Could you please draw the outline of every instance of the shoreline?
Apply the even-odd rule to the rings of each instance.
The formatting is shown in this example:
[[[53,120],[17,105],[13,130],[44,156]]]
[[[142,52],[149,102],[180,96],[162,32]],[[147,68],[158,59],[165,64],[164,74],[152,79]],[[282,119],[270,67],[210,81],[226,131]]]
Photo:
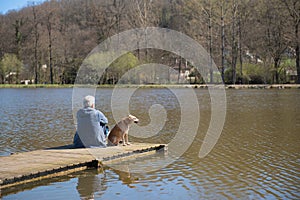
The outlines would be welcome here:
[[[186,84],[148,84],[144,85],[144,84],[139,85],[133,84],[120,84],[116,85],[97,85],[97,88],[116,88],[114,87],[123,88],[195,88],[206,89],[209,87],[222,87],[223,85],[219,84],[192,84],[194,85]],[[300,89],[300,84],[252,84],[254,85],[247,84],[239,85],[235,85],[229,84],[231,85],[224,85],[225,89]],[[31,84],[27,85],[21,84],[0,84],[0,89],[5,88],[67,88],[80,87],[84,88],[85,87],[95,87],[92,85],[85,85],[63,84]]]

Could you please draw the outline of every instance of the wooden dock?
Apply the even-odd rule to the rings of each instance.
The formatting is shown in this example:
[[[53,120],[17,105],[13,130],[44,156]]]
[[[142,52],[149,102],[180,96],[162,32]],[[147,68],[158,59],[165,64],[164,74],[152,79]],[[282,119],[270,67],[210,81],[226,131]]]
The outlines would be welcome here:
[[[58,148],[54,148],[14,154],[6,157],[0,157],[0,189],[43,179],[67,174],[76,171],[83,170],[89,168],[95,168],[102,167],[111,162],[143,156],[153,153],[160,150],[166,150],[167,146],[163,144],[134,143],[134,144],[127,146],[119,146],[103,148],[88,148],[74,149],[67,146]]]

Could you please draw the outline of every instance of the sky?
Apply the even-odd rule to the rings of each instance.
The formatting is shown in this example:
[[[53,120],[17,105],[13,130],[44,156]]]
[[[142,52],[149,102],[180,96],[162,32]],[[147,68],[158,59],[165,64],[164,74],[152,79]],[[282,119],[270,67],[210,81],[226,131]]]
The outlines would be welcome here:
[[[41,0],[0,0],[0,13],[2,14],[6,14],[7,12],[8,11],[13,9],[18,10],[22,8],[27,6],[28,4],[28,2],[41,2]]]

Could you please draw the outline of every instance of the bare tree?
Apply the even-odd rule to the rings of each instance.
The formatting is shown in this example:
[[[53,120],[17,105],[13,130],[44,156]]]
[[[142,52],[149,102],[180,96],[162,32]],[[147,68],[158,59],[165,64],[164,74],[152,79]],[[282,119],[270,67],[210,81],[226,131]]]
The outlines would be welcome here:
[[[144,0],[128,0],[127,10],[127,14],[126,17],[131,28],[143,28],[147,29],[147,27],[160,24],[158,22],[159,17],[154,11],[154,1]],[[147,47],[147,35],[146,33],[142,36],[137,35],[137,37],[144,37]],[[149,59],[148,58],[148,51],[149,50],[145,49],[145,60]],[[137,50],[138,58],[141,59],[140,50],[140,49]],[[139,47],[139,44],[136,45]]]
[[[91,1],[91,6],[92,24],[96,29],[98,37],[98,43],[99,43],[106,39],[118,30],[120,30],[121,21],[121,17],[125,6],[125,2],[120,0],[115,0],[113,1],[106,1],[102,2],[96,1]]]
[[[232,28],[231,37],[231,56],[232,74],[232,83],[235,84],[236,82],[236,68],[238,53],[238,46],[236,37],[237,33],[236,29],[237,19],[238,5],[236,0],[233,0],[232,3],[232,15],[231,30]]]
[[[32,7],[33,21],[33,31],[34,45],[33,50],[34,48],[34,59],[33,63],[34,67],[35,84],[38,84],[39,82],[39,69],[38,52],[38,47],[39,37],[38,26],[39,24],[37,16],[37,12],[36,7],[34,3],[32,3]]]
[[[225,18],[227,11],[226,4],[225,0],[222,0],[219,5],[220,7],[220,12],[221,34],[221,66],[221,76],[224,83],[225,66]]]
[[[249,0],[242,0],[240,1],[239,2],[239,7],[237,17],[237,41],[237,47],[239,60],[240,70],[239,68],[240,74],[239,73],[240,78],[240,82],[242,85],[244,80],[243,75],[243,59],[244,51],[243,53],[244,37],[244,33],[246,28],[245,25],[245,21],[247,21],[249,17],[249,13],[248,4]]]
[[[266,42],[266,50],[270,55],[274,62],[275,80],[276,83],[280,83],[279,78],[280,69],[279,69],[282,58],[283,55],[288,46],[284,36],[285,34],[284,29],[285,31],[285,17],[280,13],[280,9],[277,7],[275,7],[279,4],[269,4],[269,2],[265,2],[265,5],[267,9],[263,16],[265,20],[265,37],[264,41]]]
[[[288,11],[289,15],[292,20],[292,26],[294,30],[294,36],[291,37],[290,40],[291,43],[295,43],[293,45],[295,49],[296,59],[297,78],[297,83],[300,84],[300,38],[299,34],[300,18],[300,2],[297,0],[282,0],[285,6]]]
[[[247,51],[257,59],[253,63],[257,69],[266,71],[264,82],[272,82],[270,76],[273,75],[273,82],[279,82],[283,71],[281,61],[286,58],[286,48],[291,49],[296,62],[299,84],[300,82],[300,38],[299,34],[300,12],[300,0],[275,0],[271,2],[267,0],[139,0],[78,0],[74,1],[66,0],[51,0],[38,4],[32,3],[19,11],[12,11],[0,16],[0,59],[7,53],[14,53],[24,64],[24,72],[31,66],[28,77],[34,77],[36,83],[42,82],[41,64],[47,64],[48,68],[43,75],[49,77],[50,83],[57,82],[62,74],[68,78],[70,84],[75,79],[77,70],[85,57],[95,46],[112,35],[131,28],[146,28],[152,26],[174,29],[188,35],[207,48],[211,66],[213,59],[219,68],[224,81],[225,70],[231,69],[232,73],[225,77],[233,83],[238,82],[238,77],[242,78],[244,68],[248,67],[249,57]],[[134,52],[140,60],[151,61],[164,58],[164,62],[174,64],[177,58],[178,72],[182,72],[183,64],[180,57],[173,54],[145,49]],[[212,69],[201,74],[210,77],[210,83],[215,82]],[[135,36],[147,42],[147,34]],[[31,23],[26,23],[28,18]],[[262,61],[258,64],[259,57]]]
[[[202,8],[208,20],[208,37],[208,41],[209,57],[210,77],[210,83],[212,83],[214,82],[213,77],[213,72],[212,65],[213,55],[212,57],[213,48],[212,44],[213,44],[212,24],[213,18],[213,8],[211,0],[205,0],[204,3],[203,8]],[[207,4],[209,5],[204,5]]]
[[[14,24],[13,25],[15,29],[15,39],[17,50],[17,59],[21,60],[22,43],[23,39],[23,34],[21,30],[21,28],[25,23],[24,19],[22,18],[18,19],[16,19]],[[16,73],[16,83],[19,83],[19,69]]]
[[[46,21],[47,25],[48,37],[48,43],[49,41],[48,46],[49,60],[50,76],[50,83],[53,84],[53,65],[52,48],[52,40],[53,42],[52,33],[52,26],[53,28],[51,20],[53,13],[50,11],[47,17],[47,23]]]

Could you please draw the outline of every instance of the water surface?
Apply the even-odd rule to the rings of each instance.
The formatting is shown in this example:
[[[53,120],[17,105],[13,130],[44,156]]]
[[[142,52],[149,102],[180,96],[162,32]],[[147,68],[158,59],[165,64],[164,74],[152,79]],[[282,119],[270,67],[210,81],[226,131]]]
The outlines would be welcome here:
[[[221,136],[212,152],[202,159],[197,156],[210,120],[210,102],[207,90],[195,89],[200,105],[200,125],[196,138],[185,154],[172,163],[156,171],[147,172],[147,169],[160,164],[163,160],[168,159],[168,154],[161,153],[145,158],[119,163],[114,167],[103,170],[89,170],[31,184],[2,191],[2,199],[149,199],[274,199],[300,199],[300,91],[296,89],[286,90],[227,90],[227,112],[225,125]],[[74,132],[72,109],[72,89],[0,89],[0,124],[1,130],[0,139],[0,156],[6,156],[14,152],[28,151],[67,144],[71,143]],[[153,104],[161,104],[167,111],[167,122],[159,133],[146,141],[167,143],[174,138],[180,119],[180,105],[173,94],[167,89],[139,89],[134,94],[130,102],[130,112],[140,118],[142,125],[147,125],[150,121],[148,110]],[[96,107],[104,112],[108,118],[111,126],[115,123],[111,111],[110,105],[112,89],[98,89],[96,95]],[[130,137],[133,142],[144,142],[145,139]],[[128,167],[133,164],[138,167],[133,170]]]

